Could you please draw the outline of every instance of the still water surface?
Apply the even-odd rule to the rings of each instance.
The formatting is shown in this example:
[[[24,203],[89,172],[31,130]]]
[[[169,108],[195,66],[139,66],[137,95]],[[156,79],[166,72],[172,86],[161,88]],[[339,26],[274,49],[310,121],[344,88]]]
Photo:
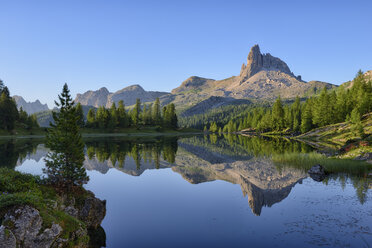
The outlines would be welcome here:
[[[305,171],[289,167],[279,167],[271,161],[270,155],[291,152],[309,153],[314,149],[304,144],[281,140],[268,140],[238,136],[230,137],[206,136],[196,136],[184,138],[167,137],[147,138],[103,138],[86,140],[86,159],[85,164],[90,180],[86,188],[94,192],[98,198],[107,199],[107,213],[102,225],[106,235],[106,247],[300,247],[372,247],[372,205],[371,180],[364,177],[348,175],[334,175],[321,182],[317,182],[307,176]],[[14,141],[1,141],[0,164],[14,167],[17,170],[34,174],[42,174],[43,159],[48,151],[44,146],[42,140],[18,140]]]

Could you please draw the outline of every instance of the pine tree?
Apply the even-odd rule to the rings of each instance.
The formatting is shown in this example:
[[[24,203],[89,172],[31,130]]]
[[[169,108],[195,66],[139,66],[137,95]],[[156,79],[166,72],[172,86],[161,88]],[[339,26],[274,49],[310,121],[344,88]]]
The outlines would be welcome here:
[[[218,127],[216,123],[217,122],[212,122],[212,124],[210,126],[209,131],[213,133],[217,132],[218,131]]]
[[[320,95],[316,100],[314,104],[313,119],[313,124],[314,124],[320,127],[330,124],[332,116],[331,115],[332,111],[332,107],[330,104],[330,98],[328,93],[326,87],[324,87]]]
[[[100,106],[97,111],[96,118],[97,123],[98,127],[102,129],[103,128],[107,128],[109,120],[109,111],[102,106]]]
[[[85,126],[85,122],[84,118],[85,119],[82,107],[80,103],[77,103],[76,108],[76,114],[78,117],[78,124],[80,127],[84,127]]]
[[[280,96],[279,96],[275,102],[273,106],[272,113],[272,125],[275,130],[279,130],[283,129],[284,125],[284,111]]]
[[[50,150],[45,159],[46,165],[44,171],[47,175],[49,180],[51,183],[63,188],[70,188],[74,186],[81,186],[89,181],[89,179],[83,166],[84,158],[84,145],[78,124],[79,118],[76,114],[76,109],[72,100],[67,84],[65,84],[62,92],[59,96],[59,102],[55,102],[60,111],[58,113],[53,111],[53,119],[55,124],[51,123],[51,127],[48,131],[46,138],[46,143]]]
[[[154,105],[153,104],[152,118],[155,125],[161,125],[162,120],[161,119],[160,105],[160,101],[159,98],[156,98]]]
[[[119,126],[123,128],[124,128],[128,127],[129,123],[127,114],[125,108],[124,102],[121,99],[118,103],[117,113],[118,117]]]
[[[311,130],[313,126],[312,125],[313,121],[311,120],[313,119],[312,112],[312,102],[311,98],[305,102],[302,113],[301,122],[301,132],[303,133],[307,132]]]
[[[361,137],[359,138],[364,138],[365,135],[363,126],[361,120],[361,116],[360,112],[359,112],[357,107],[355,107],[351,113],[350,116],[351,121],[353,125],[352,124],[352,129],[355,135]]]
[[[300,98],[297,96],[295,101],[293,105],[292,104],[293,125],[292,127],[295,132],[296,132],[300,131],[301,121],[301,107]]]
[[[118,115],[115,103],[113,103],[110,108],[109,114],[109,118],[108,127],[109,129],[113,129],[118,126],[119,122],[118,119]]]
[[[87,116],[87,126],[91,128],[95,128],[96,126],[96,114],[94,109],[92,108],[90,109],[89,110]]]
[[[131,117],[133,125],[138,129],[139,129],[139,126],[141,122],[140,118],[141,108],[141,103],[139,98],[137,98],[136,101],[136,103],[134,107],[131,112]]]
[[[0,96],[0,129],[5,129],[9,131],[13,130],[15,126],[15,122],[19,119],[19,115],[17,107],[15,102],[10,96],[9,90],[8,89],[1,81],[0,88],[1,91]]]

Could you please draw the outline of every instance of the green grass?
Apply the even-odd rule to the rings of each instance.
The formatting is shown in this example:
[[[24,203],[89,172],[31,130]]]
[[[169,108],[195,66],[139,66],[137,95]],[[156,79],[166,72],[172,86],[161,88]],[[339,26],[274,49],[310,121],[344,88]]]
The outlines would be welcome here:
[[[313,166],[319,164],[323,166],[328,173],[347,173],[353,175],[365,175],[372,170],[372,164],[363,161],[359,161],[347,159],[328,158],[324,155],[314,152],[310,153],[296,153],[276,154],[272,156],[272,159],[275,164],[280,167],[285,166],[300,169],[304,171],[308,170]]]
[[[361,138],[353,131],[352,124],[349,122],[342,122],[344,123],[339,123],[326,126],[319,128],[314,129],[304,134],[297,136],[296,138],[301,140],[315,142],[323,146],[327,146],[336,148],[340,148],[343,145],[350,140],[357,140]],[[362,123],[366,136],[372,135],[372,112],[363,116]]]

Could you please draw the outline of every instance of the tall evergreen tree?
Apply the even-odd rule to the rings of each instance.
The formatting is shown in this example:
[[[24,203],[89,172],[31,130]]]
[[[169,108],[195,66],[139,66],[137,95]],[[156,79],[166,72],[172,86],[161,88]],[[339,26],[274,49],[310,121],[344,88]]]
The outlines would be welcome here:
[[[124,128],[128,127],[129,123],[127,114],[125,108],[124,102],[121,99],[118,103],[117,113],[118,117],[119,126],[123,128]]]
[[[134,107],[131,112],[131,118],[134,126],[138,129],[141,122],[140,118],[141,108],[141,103],[139,98],[137,98],[136,101],[136,103]]]
[[[275,102],[273,106],[272,113],[272,125],[275,130],[281,130],[284,126],[284,111],[282,102],[280,96],[279,96]]]
[[[65,84],[62,92],[59,96],[59,102],[55,102],[60,111],[58,113],[53,111],[53,119],[55,124],[51,123],[51,127],[48,131],[46,138],[46,143],[50,150],[45,159],[46,165],[44,171],[47,175],[51,183],[63,188],[70,188],[73,186],[81,186],[89,181],[89,179],[83,166],[84,158],[84,145],[78,124],[79,118],[76,114],[76,109],[72,100],[67,84]]]
[[[161,125],[162,120],[161,119],[161,115],[160,102],[159,98],[156,98],[155,102],[153,106],[152,116],[154,124],[157,125]]]
[[[108,128],[111,129],[113,129],[118,126],[119,122],[118,120],[118,116],[117,109],[115,103],[113,103],[110,108],[109,113],[110,113],[109,116]]]
[[[85,122],[84,118],[85,119],[82,107],[80,103],[77,103],[76,108],[76,114],[78,117],[78,124],[80,127],[84,127],[85,123]]]
[[[313,124],[312,118],[313,120],[312,113],[312,102],[311,98],[307,100],[306,101],[303,108],[301,120],[301,132],[304,133],[310,131],[312,128],[313,126],[312,122]]]
[[[8,89],[1,81],[0,88],[1,92],[0,97],[0,129],[5,129],[9,131],[13,130],[14,129],[16,120],[19,119],[19,115],[17,107],[15,102],[10,96],[10,94]]]
[[[89,110],[87,116],[87,126],[91,128],[95,128],[96,126],[96,113],[94,109],[92,108],[90,109]]]

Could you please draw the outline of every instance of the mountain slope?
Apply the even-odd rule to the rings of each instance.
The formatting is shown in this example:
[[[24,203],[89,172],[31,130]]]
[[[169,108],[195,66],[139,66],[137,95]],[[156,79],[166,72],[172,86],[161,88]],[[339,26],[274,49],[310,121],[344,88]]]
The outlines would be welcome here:
[[[111,107],[113,103],[117,104],[121,100],[123,100],[125,105],[128,106],[135,104],[137,97],[143,102],[150,102],[155,101],[156,98],[169,94],[165,92],[149,91],[145,91],[140,85],[133,85],[128,87],[127,87],[115,92],[116,93],[111,93],[104,87],[96,91],[88,91],[82,94],[77,94],[75,101],[76,103],[80,102],[83,105],[87,105],[97,107],[103,106],[107,108]]]
[[[302,96],[315,92],[323,87],[332,88],[337,86],[331,84],[318,81],[304,82],[300,76],[295,76],[290,70],[287,64],[278,58],[268,54],[261,54],[259,46],[255,45],[251,49],[247,59],[247,65],[243,64],[239,75],[222,80],[216,80],[203,78],[194,76],[187,79],[178,87],[172,90],[172,101],[176,104],[185,108],[212,96],[231,97],[237,99],[247,99],[272,100],[280,95],[283,98],[295,98],[297,95]],[[166,102],[169,97],[168,95],[161,99]]]
[[[23,97],[15,95],[13,98],[15,101],[17,105],[18,110],[19,109],[21,108],[29,114],[33,114],[37,112],[45,111],[49,110],[47,104],[43,104],[38,100],[37,100],[33,102],[26,102],[23,98]]]

